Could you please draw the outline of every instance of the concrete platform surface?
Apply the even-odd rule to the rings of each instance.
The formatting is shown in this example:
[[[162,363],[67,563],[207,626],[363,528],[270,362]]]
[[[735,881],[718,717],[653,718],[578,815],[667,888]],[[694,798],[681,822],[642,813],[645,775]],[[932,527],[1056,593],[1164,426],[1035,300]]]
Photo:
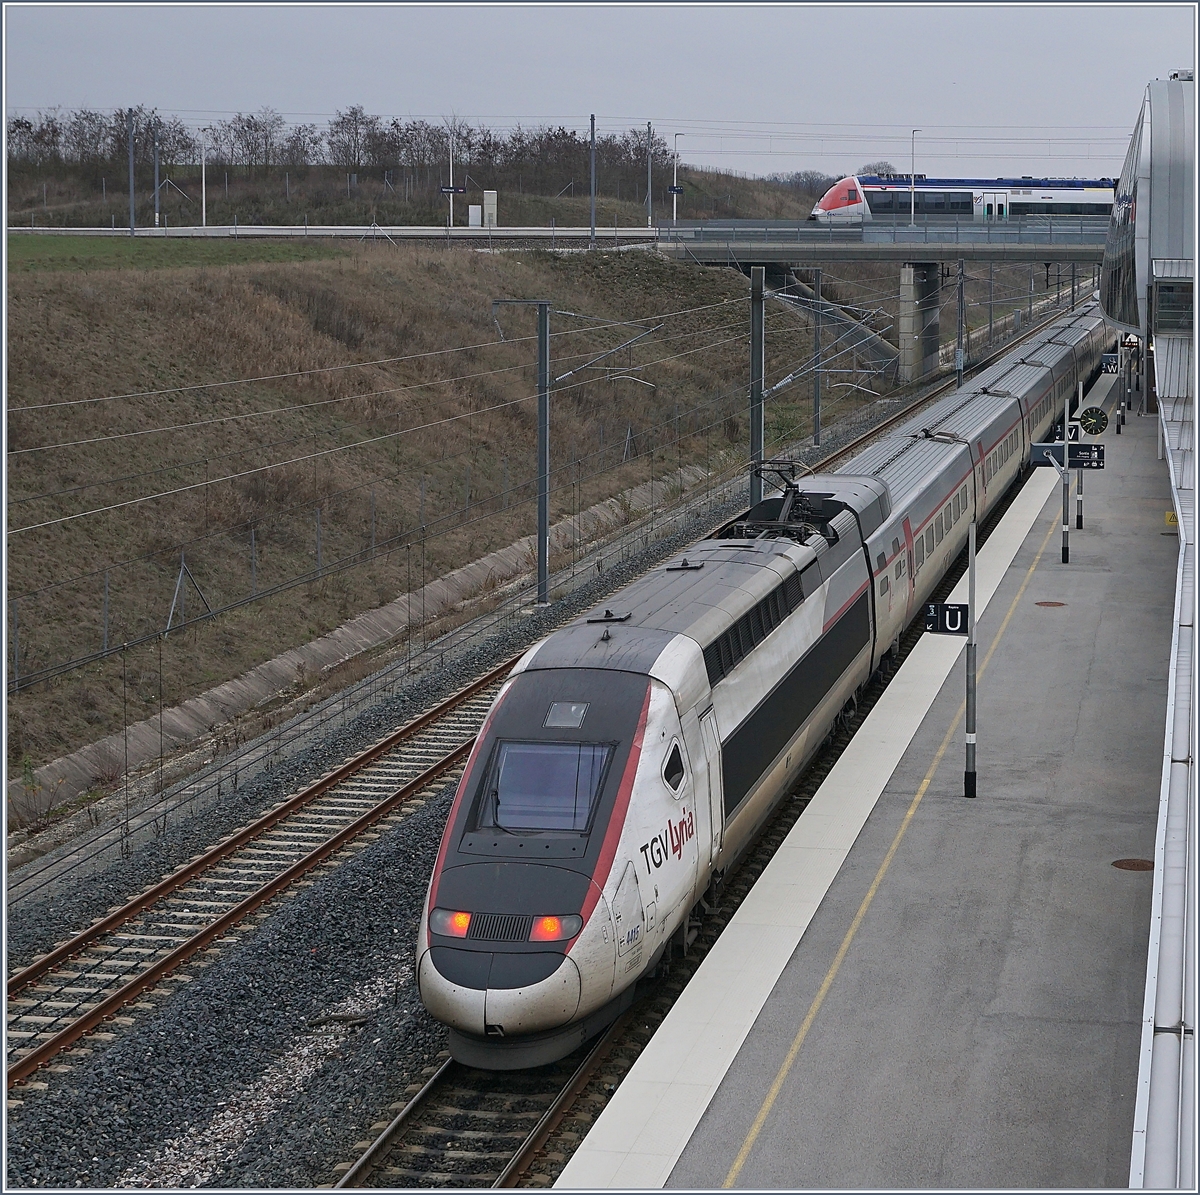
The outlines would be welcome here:
[[[1177,540],[1164,533],[1170,493],[1151,418],[1105,433],[1107,469],[1088,476],[1086,529],[1071,533],[1071,564],[1060,563],[1061,491],[1052,489],[981,619],[979,704],[979,791],[975,802],[962,798],[962,660],[918,711],[919,727],[898,759],[885,760],[882,791],[796,945],[777,967],[778,978],[698,1119],[683,1112],[698,1096],[688,1070],[619,1089],[558,1185],[801,1188],[1122,1186],[1127,1185],[1152,873],[1116,869],[1114,859],[1153,857]],[[694,1010],[714,1000],[731,1007],[729,991],[705,992],[703,966],[686,993]],[[693,1048],[719,1050],[719,1026],[695,1022]],[[605,1122],[637,1129],[638,1147],[600,1139]],[[692,1121],[681,1148],[672,1149],[673,1119]],[[1088,399],[1104,401],[1107,378]],[[674,1009],[655,1037],[671,1031]]]

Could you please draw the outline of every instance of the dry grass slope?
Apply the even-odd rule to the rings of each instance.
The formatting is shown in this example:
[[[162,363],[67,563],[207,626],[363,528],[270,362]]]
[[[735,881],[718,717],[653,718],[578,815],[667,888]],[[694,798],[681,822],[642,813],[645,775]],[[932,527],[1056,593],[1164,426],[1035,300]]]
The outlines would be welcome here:
[[[661,331],[607,361],[619,376],[592,369],[561,384],[554,398],[554,518],[560,517],[678,463],[708,460],[742,436],[747,323],[746,281],[735,273],[674,265],[649,254],[496,254],[364,245],[327,260],[96,270],[38,270],[9,277],[9,602],[17,601],[21,674],[101,648],[107,572],[109,645],[151,635],[165,626],[179,574],[181,545],[198,588],[183,586],[187,616],[279,586],[316,568],[318,511],[323,567],[342,560],[353,566],[170,635],[163,644],[162,700],[169,705],[297,644],[532,529],[535,363],[532,314],[515,307],[501,311],[506,341],[498,344],[491,299],[548,295],[560,309],[611,320],[663,320]],[[9,706],[9,758],[43,762],[158,709],[158,643],[149,642],[119,656],[18,693]],[[555,315],[555,376],[630,337],[632,330]],[[787,369],[809,351],[808,331],[790,312],[772,314],[771,363]],[[93,398],[251,377],[262,381],[97,402]]]

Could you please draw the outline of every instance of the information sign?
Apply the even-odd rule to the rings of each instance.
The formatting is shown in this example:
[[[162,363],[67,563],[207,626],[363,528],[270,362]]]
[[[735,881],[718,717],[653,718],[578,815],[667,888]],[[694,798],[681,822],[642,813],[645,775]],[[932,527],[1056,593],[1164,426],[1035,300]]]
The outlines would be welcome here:
[[[682,186],[673,185],[668,187],[668,193],[673,194],[680,195],[684,193],[684,187]]]
[[[925,632],[939,634],[968,635],[969,609],[968,604],[953,604],[932,602],[925,605]]]
[[[1104,469],[1105,448],[1103,444],[1094,444],[1069,444],[1068,449],[1068,457],[1067,464],[1069,468],[1090,469]]]

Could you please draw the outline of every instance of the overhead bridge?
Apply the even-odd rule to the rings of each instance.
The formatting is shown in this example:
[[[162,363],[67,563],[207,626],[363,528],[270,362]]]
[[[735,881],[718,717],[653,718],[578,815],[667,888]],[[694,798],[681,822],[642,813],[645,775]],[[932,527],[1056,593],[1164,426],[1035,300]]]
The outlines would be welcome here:
[[[856,261],[908,263],[958,261],[1004,263],[1046,262],[1060,264],[1098,265],[1102,260],[1109,217],[1034,216],[996,223],[934,219],[910,225],[875,222],[857,225],[822,225],[809,222],[714,221],[665,225],[658,229],[657,248],[663,255],[704,264],[774,265]]]

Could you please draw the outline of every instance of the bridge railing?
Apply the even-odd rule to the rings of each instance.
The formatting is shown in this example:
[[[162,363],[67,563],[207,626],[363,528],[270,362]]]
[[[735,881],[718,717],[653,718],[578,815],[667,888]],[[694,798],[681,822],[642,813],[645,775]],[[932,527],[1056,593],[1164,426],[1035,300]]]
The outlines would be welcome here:
[[[1038,215],[1003,221],[976,221],[957,218],[924,219],[914,224],[878,220],[849,224],[819,224],[814,222],[776,221],[726,221],[665,223],[658,226],[658,241],[662,244],[696,245],[705,243],[888,244],[928,243],[1065,244],[1104,244],[1110,224],[1107,216]]]

